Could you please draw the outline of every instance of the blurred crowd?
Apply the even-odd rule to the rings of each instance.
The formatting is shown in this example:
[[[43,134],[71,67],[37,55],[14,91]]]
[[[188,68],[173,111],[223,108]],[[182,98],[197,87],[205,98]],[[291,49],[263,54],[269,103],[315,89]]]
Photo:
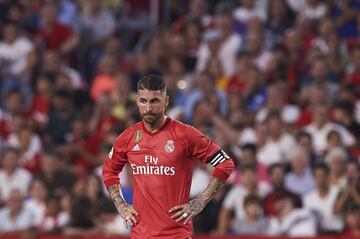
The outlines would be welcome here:
[[[360,235],[360,0],[177,0],[141,1],[117,0],[0,0],[0,145],[1,157],[0,180],[0,233],[34,230],[46,233],[63,233],[69,235],[89,233],[128,234],[112,202],[107,196],[101,181],[101,166],[117,135],[128,126],[140,120],[135,101],[137,80],[145,74],[159,74],[166,80],[170,99],[167,115],[196,127],[222,147],[235,161],[236,167],[227,184],[193,222],[195,233],[224,235],[261,234],[269,235],[310,236],[325,234]],[[206,187],[213,169],[199,163],[194,171],[191,193],[193,199]],[[132,171],[126,166],[120,177],[124,197],[130,204],[132,199]]]

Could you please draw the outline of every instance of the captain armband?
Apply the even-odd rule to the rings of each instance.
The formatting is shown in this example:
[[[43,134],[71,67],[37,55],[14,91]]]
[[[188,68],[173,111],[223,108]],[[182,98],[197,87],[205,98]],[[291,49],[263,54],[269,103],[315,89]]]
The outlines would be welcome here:
[[[214,167],[215,167],[220,163],[221,163],[226,160],[230,159],[231,158],[221,149],[213,155],[209,160],[208,163]]]

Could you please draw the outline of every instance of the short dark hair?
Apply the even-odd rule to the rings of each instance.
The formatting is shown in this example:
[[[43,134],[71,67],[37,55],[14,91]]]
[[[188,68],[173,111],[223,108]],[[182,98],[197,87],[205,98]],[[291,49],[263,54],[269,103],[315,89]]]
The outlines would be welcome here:
[[[0,155],[1,157],[0,159],[3,159],[5,156],[6,155],[10,153],[11,153],[15,154],[18,158],[20,152],[17,148],[9,146],[8,146],[4,148],[3,149]]]
[[[242,144],[241,149],[244,151],[249,151],[254,155],[256,155],[257,151],[257,148],[255,144],[251,143],[247,143],[243,145]]]
[[[272,110],[274,111],[270,111],[267,116],[266,118],[266,122],[268,122],[272,119],[276,119],[280,121],[282,120],[281,117],[280,112],[276,110]]]
[[[310,139],[308,140],[312,141],[312,136],[307,132],[302,130],[296,134],[296,140],[298,141],[302,138],[304,137]]]
[[[256,173],[256,165],[254,164],[244,164],[246,165],[241,165],[240,170],[241,173],[246,173],[244,172],[250,171],[254,173]]]
[[[262,205],[262,202],[260,198],[255,194],[247,194],[249,195],[245,196],[243,204],[244,208],[245,207],[250,204],[256,204],[260,206]]]
[[[347,100],[339,100],[334,103],[334,106],[335,108],[343,110],[346,114],[350,116],[352,115],[354,111],[354,107],[353,103]]]
[[[267,170],[268,175],[271,175],[276,168],[278,168],[282,169],[285,174],[285,166],[283,164],[279,163],[274,163],[270,165]]]
[[[330,169],[329,169],[328,165],[327,165],[324,163],[318,163],[320,164],[316,164],[313,168],[313,172],[314,174],[316,170],[322,170],[322,171],[326,173],[324,174],[328,174],[330,173]]]
[[[160,77],[159,76],[150,74],[151,75],[146,75],[142,77],[139,81],[137,85],[137,92],[139,92],[139,90],[145,90],[156,91],[158,90],[162,92],[166,91],[166,84],[164,80]]]

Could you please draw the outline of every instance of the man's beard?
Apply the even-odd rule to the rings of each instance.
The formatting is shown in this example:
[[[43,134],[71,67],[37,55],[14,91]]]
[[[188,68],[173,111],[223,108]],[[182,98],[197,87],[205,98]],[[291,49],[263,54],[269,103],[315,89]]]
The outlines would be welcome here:
[[[150,114],[144,114],[143,113],[142,118],[147,124],[151,125],[155,125],[161,117],[161,114],[157,114],[154,113]]]

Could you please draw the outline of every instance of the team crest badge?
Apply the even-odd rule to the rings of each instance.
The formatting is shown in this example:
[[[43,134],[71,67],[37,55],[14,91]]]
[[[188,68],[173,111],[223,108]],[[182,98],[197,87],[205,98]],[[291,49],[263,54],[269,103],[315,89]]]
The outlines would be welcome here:
[[[166,145],[165,146],[165,151],[168,153],[172,153],[175,149],[174,141],[170,140],[168,140]]]
[[[136,130],[134,137],[135,144],[136,143],[138,143],[142,138],[142,131],[140,130]]]

